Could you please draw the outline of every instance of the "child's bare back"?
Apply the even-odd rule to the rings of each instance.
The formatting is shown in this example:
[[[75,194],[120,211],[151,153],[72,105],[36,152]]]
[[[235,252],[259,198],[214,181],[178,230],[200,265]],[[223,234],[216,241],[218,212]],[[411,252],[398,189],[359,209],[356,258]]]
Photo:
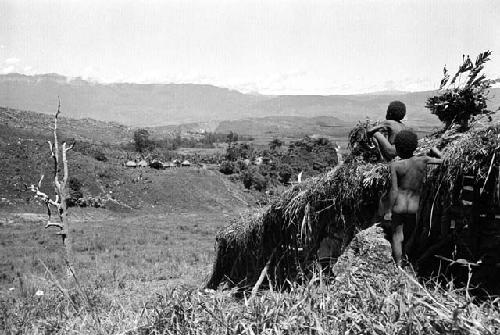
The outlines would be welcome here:
[[[391,165],[392,186],[393,198],[392,213],[403,213],[412,214],[417,213],[419,205],[421,192],[426,171],[426,167],[430,160],[436,160],[426,156],[420,156],[393,162]]]

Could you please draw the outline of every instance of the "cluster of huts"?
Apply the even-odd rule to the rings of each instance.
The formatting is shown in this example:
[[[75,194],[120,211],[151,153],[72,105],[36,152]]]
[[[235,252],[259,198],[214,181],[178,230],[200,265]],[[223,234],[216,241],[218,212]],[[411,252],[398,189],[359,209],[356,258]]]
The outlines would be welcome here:
[[[125,163],[125,166],[129,168],[144,168],[148,167],[160,170],[161,169],[173,168],[178,167],[188,167],[192,164],[187,160],[182,160],[176,159],[170,162],[163,162],[159,160],[155,159],[149,162],[144,159],[138,161],[136,160],[130,160]]]

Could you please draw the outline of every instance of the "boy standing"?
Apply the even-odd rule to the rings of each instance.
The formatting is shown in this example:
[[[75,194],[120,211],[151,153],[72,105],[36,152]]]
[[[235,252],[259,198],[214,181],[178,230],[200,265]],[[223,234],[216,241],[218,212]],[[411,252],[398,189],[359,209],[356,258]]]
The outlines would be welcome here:
[[[396,155],[396,151],[394,145],[397,134],[401,131],[406,129],[406,127],[402,121],[406,114],[406,108],[404,103],[400,101],[393,101],[388,106],[386,114],[386,120],[381,125],[371,128],[368,132],[368,136],[373,136],[377,140],[382,154],[387,161],[391,161]],[[387,134],[385,136],[380,132],[382,131]]]
[[[391,191],[390,195],[392,211],[392,226],[393,230],[392,241],[392,249],[394,258],[397,265],[401,266],[403,251],[403,241],[407,242],[414,231],[416,226],[417,216],[426,170],[427,164],[442,164],[442,159],[425,156],[412,156],[417,147],[418,141],[417,135],[409,130],[402,130],[396,135],[395,142],[395,147],[397,154],[401,159],[391,163]],[[438,152],[433,153],[440,156]]]

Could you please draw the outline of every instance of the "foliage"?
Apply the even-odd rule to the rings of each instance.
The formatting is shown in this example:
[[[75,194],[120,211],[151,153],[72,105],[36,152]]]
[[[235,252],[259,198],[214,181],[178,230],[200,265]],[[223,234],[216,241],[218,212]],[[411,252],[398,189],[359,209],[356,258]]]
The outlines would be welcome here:
[[[302,139],[289,144],[286,150],[276,150],[285,145],[281,139],[273,139],[269,144],[270,150],[259,150],[249,143],[231,143],[226,150],[225,160],[221,166],[221,172],[227,174],[240,173],[240,179],[247,188],[253,188],[257,190],[265,190],[270,187],[274,187],[282,185],[288,185],[293,176],[301,172],[303,173],[305,178],[313,176],[326,171],[336,165],[338,161],[337,148],[336,144],[332,143],[327,138],[314,138],[306,136]],[[246,171],[248,164],[254,164],[256,165]]]
[[[231,161],[223,161],[220,166],[219,171],[224,174],[228,175],[232,174],[236,171],[235,164]]]
[[[281,164],[278,169],[279,177],[279,182],[284,185],[288,185],[289,182],[294,172],[292,168],[289,164],[283,163],[285,164]]]
[[[282,147],[284,143],[283,142],[283,141],[277,138],[274,138],[269,144],[270,149],[274,151]]]
[[[74,146],[74,150],[83,154],[86,155],[90,156],[99,161],[103,162],[107,162],[108,160],[104,152],[103,151],[103,146],[100,146],[86,142],[82,141],[77,141]]]
[[[96,150],[93,156],[96,160],[103,162],[107,162],[108,159],[107,158],[103,151]]]
[[[467,129],[472,118],[478,115],[489,114],[492,112],[487,109],[488,92],[491,85],[496,81],[487,79],[483,71],[485,63],[490,59],[491,51],[485,51],[478,55],[475,62],[471,61],[469,55],[463,57],[463,61],[454,75],[450,76],[445,66],[443,72],[443,77],[440,83],[438,94],[432,97],[428,98],[426,106],[434,114],[444,123],[445,129],[449,128],[454,124],[458,125],[460,129]]]
[[[258,191],[263,191],[265,190],[267,185],[267,181],[265,177],[259,172],[259,168],[253,166],[243,172],[241,178],[244,185],[247,189],[253,188]]]
[[[240,139],[239,138],[238,134],[233,132],[234,131],[230,131],[230,132],[227,136],[227,141],[230,145],[232,142],[236,142]]]
[[[136,151],[141,153],[146,151],[150,148],[151,144],[150,140],[149,139],[149,133],[147,129],[142,129],[142,128],[135,131],[133,137]]]
[[[368,130],[373,127],[377,125],[377,122],[373,122],[368,119],[365,122],[359,121],[353,129],[349,132],[348,137],[348,143],[350,151],[350,157],[347,159],[357,157],[361,157],[363,161],[372,163],[381,161],[382,157],[377,145],[375,141],[373,141],[373,137],[368,136]]]
[[[135,150],[138,152],[144,152],[148,150],[151,146],[151,142],[149,139],[149,131],[146,129],[142,128],[135,131],[134,132],[134,138]]]
[[[234,143],[229,145],[226,151],[226,157],[225,155],[226,160],[232,161],[236,161],[240,159],[251,159],[254,157],[254,153],[255,149],[254,148],[251,144],[247,143],[243,143],[235,144]]]
[[[82,183],[78,178],[74,177],[70,177],[68,181],[69,195],[66,201],[67,206],[69,207],[73,207],[78,205],[78,200],[84,197],[81,189],[82,187]]]

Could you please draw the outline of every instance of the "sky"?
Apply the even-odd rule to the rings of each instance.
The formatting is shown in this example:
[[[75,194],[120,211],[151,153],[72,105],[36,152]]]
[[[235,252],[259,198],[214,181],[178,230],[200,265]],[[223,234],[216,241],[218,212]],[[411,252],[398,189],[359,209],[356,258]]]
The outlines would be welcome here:
[[[418,91],[438,88],[444,65],[454,71],[466,53],[474,57],[480,52],[490,49],[494,53],[485,70],[490,78],[500,78],[500,1],[423,0],[407,1],[356,1],[318,0],[314,1],[276,0],[261,1],[239,0],[174,0],[170,1],[110,0],[60,0],[0,0],[0,73],[18,72],[26,74],[57,73],[70,77],[79,77],[99,82],[170,83],[199,83],[264,94],[340,94],[363,93],[390,90]]]

